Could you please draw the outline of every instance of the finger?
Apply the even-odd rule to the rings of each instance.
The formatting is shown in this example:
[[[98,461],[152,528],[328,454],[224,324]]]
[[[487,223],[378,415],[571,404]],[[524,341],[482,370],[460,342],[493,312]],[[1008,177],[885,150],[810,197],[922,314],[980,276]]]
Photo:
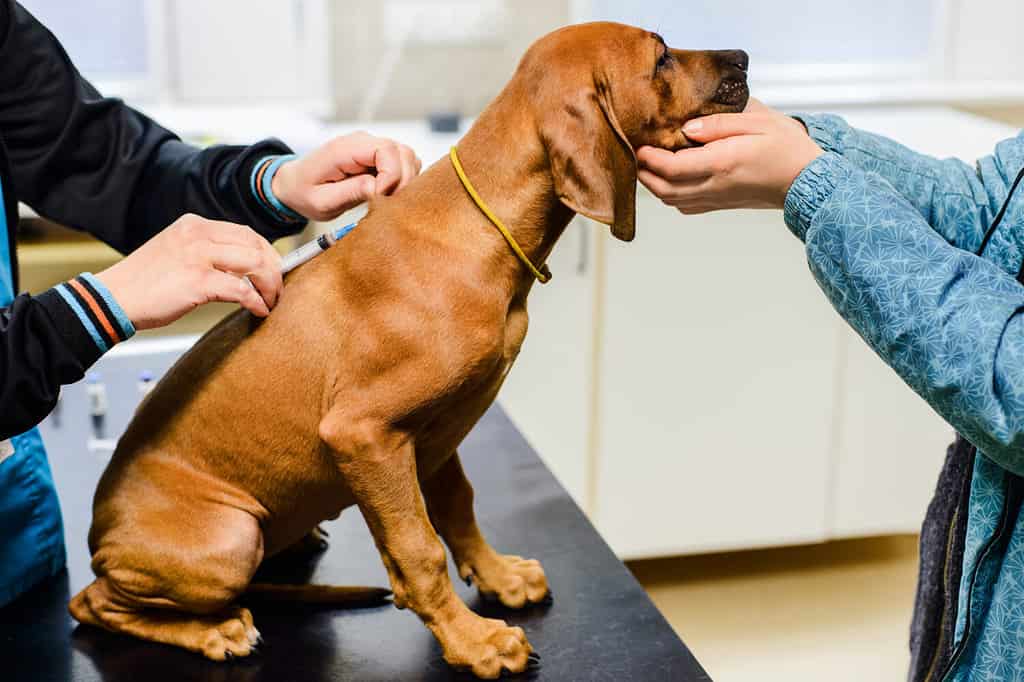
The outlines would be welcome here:
[[[242,279],[230,274],[216,270],[211,270],[206,273],[202,284],[204,297],[207,301],[236,302],[258,317],[266,317],[269,313],[269,309],[263,299],[249,283]]]
[[[693,200],[707,195],[712,189],[713,178],[683,183],[669,181],[658,175],[645,170],[640,170],[637,177],[639,181],[661,200],[668,203]]]
[[[385,144],[394,144],[389,140],[373,136],[363,131],[359,131],[347,135],[336,137],[321,147],[317,153],[318,158],[322,159],[331,170],[318,179],[321,181],[333,181],[348,176],[363,174],[375,168],[375,155],[378,148]]]
[[[389,141],[375,150],[373,166],[377,169],[375,193],[383,195],[391,194],[401,184],[403,173],[403,164],[398,145]]]
[[[244,275],[260,266],[263,259],[263,250],[246,245],[207,243],[201,246],[203,252],[200,256],[205,263],[215,269],[240,275]]]
[[[363,203],[373,197],[376,192],[376,180],[372,175],[364,174],[355,176],[336,182],[320,185],[314,188],[314,203],[323,209],[314,217],[320,220],[330,219],[351,208]]]
[[[659,175],[646,170],[640,169],[637,175],[638,180],[657,197],[663,201],[673,199],[676,194],[676,189],[674,185]]]
[[[205,237],[211,242],[228,245],[246,246],[261,250],[266,240],[248,226],[225,221],[205,220]]]
[[[760,134],[767,132],[770,124],[770,117],[761,113],[737,113],[733,114],[718,114],[692,119],[684,125],[683,132],[688,138],[702,142],[706,142],[739,135]]]
[[[281,272],[280,257],[276,252],[270,253],[263,251],[258,266],[244,273],[248,278],[266,304],[269,310],[274,308],[277,302],[283,287],[283,280]]]
[[[677,206],[678,211],[685,215],[697,215],[707,213],[716,210],[715,207],[699,204],[697,205],[689,205]]]
[[[273,299],[270,303],[271,308],[275,307],[283,290],[282,255],[267,241],[264,248],[266,268],[268,269],[271,280],[270,285],[273,292]]]
[[[211,241],[203,246],[206,251],[207,262],[215,269],[239,275],[248,275],[250,280],[270,308],[275,306],[283,285],[281,271],[281,258],[269,242],[247,227],[223,222],[224,231],[217,234],[212,234],[210,239],[238,240],[246,243],[242,244]]]
[[[412,149],[403,145],[398,148],[402,166],[402,178],[396,189],[402,189],[418,175],[419,171],[418,160]]]
[[[768,113],[772,111],[769,107],[764,104],[759,99],[750,97],[743,113]]]
[[[637,152],[637,157],[640,167],[673,182],[690,182],[701,181],[713,175],[713,150],[706,147],[679,150],[675,152],[650,146],[640,148]]]

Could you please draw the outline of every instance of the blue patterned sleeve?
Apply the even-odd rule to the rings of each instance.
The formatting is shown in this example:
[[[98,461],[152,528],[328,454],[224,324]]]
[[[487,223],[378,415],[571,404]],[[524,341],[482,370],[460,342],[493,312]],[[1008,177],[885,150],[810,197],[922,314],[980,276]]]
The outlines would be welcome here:
[[[980,244],[985,231],[1006,195],[1010,180],[998,159],[986,156],[973,167],[957,159],[939,159],[916,152],[890,139],[851,127],[840,116],[798,114],[813,139],[826,151],[835,152],[865,172],[876,174],[893,186],[917,211],[929,225],[943,236],[953,246],[975,252]],[[1017,139],[1003,143],[1024,150],[1024,140]]]
[[[916,206],[880,179],[832,151],[817,158],[797,178],[786,197],[785,214],[787,225],[805,244],[811,272],[838,312],[869,344],[936,411],[997,463],[1021,476],[1024,471],[1024,287],[996,265],[949,244],[927,223]]]

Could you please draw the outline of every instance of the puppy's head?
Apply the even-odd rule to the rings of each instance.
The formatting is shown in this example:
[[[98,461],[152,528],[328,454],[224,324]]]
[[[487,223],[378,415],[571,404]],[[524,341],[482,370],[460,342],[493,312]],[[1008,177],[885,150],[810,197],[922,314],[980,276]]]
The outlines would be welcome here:
[[[576,212],[611,226],[613,235],[628,242],[635,235],[636,148],[647,144],[675,150],[691,145],[681,128],[691,118],[715,113],[743,111],[748,98],[747,77],[748,56],[743,51],[687,51],[671,49],[657,33],[619,24],[599,22],[565,27],[538,40],[525,55],[516,74],[525,86],[550,163],[556,192],[563,203]]]

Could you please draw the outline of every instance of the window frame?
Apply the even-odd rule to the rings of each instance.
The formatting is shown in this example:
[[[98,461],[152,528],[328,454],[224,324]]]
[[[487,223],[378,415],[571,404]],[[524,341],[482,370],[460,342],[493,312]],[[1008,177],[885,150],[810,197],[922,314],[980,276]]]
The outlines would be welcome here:
[[[142,105],[164,107],[211,106],[195,102],[183,95],[178,57],[181,44],[175,29],[175,13],[181,9],[180,0],[142,0],[146,29],[146,44],[147,72],[139,78],[97,77],[86,76],[101,93],[121,98]],[[328,116],[333,112],[334,102],[331,92],[330,38],[329,33],[331,23],[330,0],[284,0],[295,3],[296,11],[302,13],[304,30],[309,38],[301,42],[302,75],[312,96],[283,100],[279,98],[255,99],[245,103],[246,107],[252,109],[263,107],[278,109],[285,107],[316,116]]]

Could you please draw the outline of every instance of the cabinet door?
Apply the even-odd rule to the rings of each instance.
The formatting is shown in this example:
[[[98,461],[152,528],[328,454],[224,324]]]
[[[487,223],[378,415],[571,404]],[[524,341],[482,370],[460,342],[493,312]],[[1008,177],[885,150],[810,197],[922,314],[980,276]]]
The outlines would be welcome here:
[[[219,0],[215,2],[174,2],[168,5],[167,16],[173,38],[170,68],[176,80],[175,94],[181,102],[189,104],[235,106],[242,104],[262,104],[283,103],[294,109],[323,111],[330,99],[331,6],[324,0],[284,0],[255,3],[248,0]]]
[[[499,395],[499,400],[513,421],[578,504],[587,510],[586,485],[589,474],[587,448],[590,420],[594,327],[594,242],[607,234],[607,229],[582,218],[575,218],[561,238],[548,262],[554,277],[547,285],[535,284],[528,301],[530,320],[529,331],[520,354]]]
[[[833,424],[833,393],[839,320],[809,274],[801,243],[789,234],[778,211],[743,211],[685,217],[644,193],[639,200],[638,235],[633,244],[608,243],[603,318],[600,322],[599,393],[596,493],[592,505],[598,528],[621,557],[632,558],[821,540],[826,534],[826,493]]]
[[[895,533],[915,533],[919,531],[943,461],[946,447],[954,437],[954,431],[880,359],[854,331],[845,329],[840,350],[844,375],[839,381],[845,388],[837,402],[841,418],[837,424],[837,454],[830,501],[830,534],[836,538]]]

